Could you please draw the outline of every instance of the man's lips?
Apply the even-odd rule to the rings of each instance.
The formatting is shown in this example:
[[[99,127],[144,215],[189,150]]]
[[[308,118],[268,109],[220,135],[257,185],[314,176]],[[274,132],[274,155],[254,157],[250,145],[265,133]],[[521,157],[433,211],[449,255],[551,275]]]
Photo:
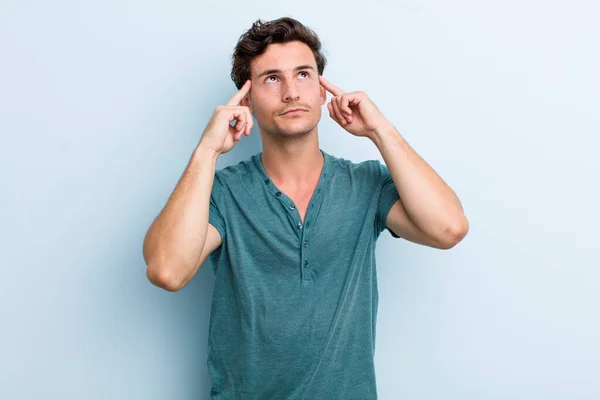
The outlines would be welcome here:
[[[306,110],[302,109],[293,109],[288,111],[281,115],[294,114],[304,112],[306,112]]]

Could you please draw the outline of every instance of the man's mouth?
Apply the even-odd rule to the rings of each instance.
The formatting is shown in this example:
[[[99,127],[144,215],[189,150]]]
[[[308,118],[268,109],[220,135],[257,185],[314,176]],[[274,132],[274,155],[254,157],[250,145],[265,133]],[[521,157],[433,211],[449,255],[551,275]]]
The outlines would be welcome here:
[[[286,112],[281,115],[287,115],[298,114],[304,112],[306,112],[306,110],[297,108],[299,109],[293,109],[289,110]]]

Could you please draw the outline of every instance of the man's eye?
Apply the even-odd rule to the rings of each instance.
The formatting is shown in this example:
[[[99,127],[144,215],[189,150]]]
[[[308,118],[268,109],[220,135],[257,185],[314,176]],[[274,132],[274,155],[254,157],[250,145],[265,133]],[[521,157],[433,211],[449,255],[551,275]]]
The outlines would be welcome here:
[[[311,75],[306,71],[302,71],[298,74],[305,74],[307,78],[308,77]],[[266,80],[269,80],[271,78],[277,78],[277,76],[273,75],[266,77]]]

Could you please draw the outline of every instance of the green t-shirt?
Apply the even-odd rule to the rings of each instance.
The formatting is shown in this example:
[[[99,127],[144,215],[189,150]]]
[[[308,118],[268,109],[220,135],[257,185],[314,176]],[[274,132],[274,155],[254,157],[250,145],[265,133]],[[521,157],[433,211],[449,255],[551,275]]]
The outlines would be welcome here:
[[[388,168],[377,159],[356,163],[328,154],[322,150],[324,166],[317,186],[307,209],[304,224],[292,200],[275,186],[263,168],[260,153],[238,163],[216,171],[210,203],[209,222],[221,233],[222,245],[210,254],[215,280],[210,318],[207,366],[212,381],[211,400],[328,399],[377,399],[374,359],[378,295],[375,254],[376,240],[384,229],[388,212],[399,196]]]

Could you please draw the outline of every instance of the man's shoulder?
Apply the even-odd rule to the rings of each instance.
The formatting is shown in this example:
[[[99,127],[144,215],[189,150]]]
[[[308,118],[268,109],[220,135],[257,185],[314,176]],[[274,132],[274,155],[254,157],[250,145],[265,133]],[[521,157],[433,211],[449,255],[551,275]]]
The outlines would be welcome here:
[[[370,159],[358,161],[336,156],[331,154],[326,154],[329,157],[330,169],[333,176],[341,174],[342,175],[353,176],[370,180],[376,180],[380,175],[383,164],[378,159]],[[228,165],[217,170],[215,174],[215,179],[222,185],[229,185],[236,182],[240,183],[244,181],[252,181],[257,178],[260,174],[256,165],[255,157],[259,155],[253,155],[236,163]]]
[[[371,159],[359,161],[355,161],[341,157],[331,155],[332,166],[340,172],[345,172],[353,174],[357,174],[366,178],[372,178],[377,176],[382,165],[380,161],[376,159]]]
[[[250,156],[252,157],[242,160],[237,163],[228,165],[221,168],[217,169],[215,173],[215,177],[222,183],[231,183],[239,178],[252,173],[252,165],[254,156]]]

